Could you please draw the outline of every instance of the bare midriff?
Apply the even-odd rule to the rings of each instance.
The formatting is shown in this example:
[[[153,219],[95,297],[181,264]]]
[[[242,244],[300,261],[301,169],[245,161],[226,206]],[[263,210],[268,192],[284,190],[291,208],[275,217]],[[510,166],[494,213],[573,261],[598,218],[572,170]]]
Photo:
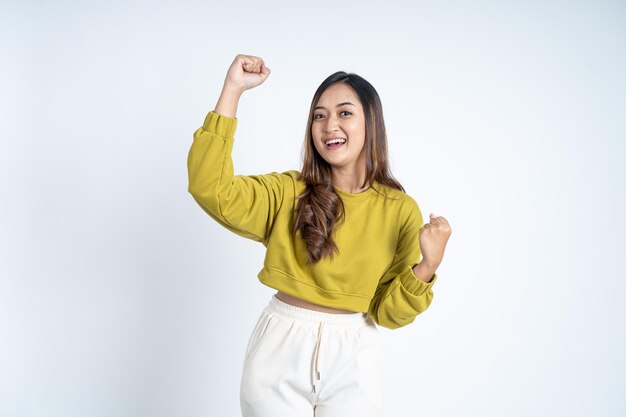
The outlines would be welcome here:
[[[275,296],[280,300],[286,303],[299,307],[306,308],[311,310],[329,313],[348,314],[355,313],[355,311],[336,309],[311,303],[288,294],[278,291]]]

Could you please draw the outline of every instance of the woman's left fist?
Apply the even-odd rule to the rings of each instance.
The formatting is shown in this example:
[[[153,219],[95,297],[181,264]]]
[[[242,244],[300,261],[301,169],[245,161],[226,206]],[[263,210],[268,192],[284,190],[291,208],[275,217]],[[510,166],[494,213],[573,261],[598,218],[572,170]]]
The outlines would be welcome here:
[[[423,260],[432,265],[438,267],[442,261],[446,245],[451,233],[451,228],[447,220],[442,216],[436,216],[431,213],[430,216],[430,222],[425,223],[419,231],[419,241]]]

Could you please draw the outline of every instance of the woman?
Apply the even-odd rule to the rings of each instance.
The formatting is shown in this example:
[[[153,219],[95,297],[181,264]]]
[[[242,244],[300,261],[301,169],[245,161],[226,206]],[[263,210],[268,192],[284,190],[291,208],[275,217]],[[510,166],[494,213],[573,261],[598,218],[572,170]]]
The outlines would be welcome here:
[[[231,155],[237,123],[236,110],[242,93],[263,83],[271,72],[260,57],[238,54],[229,68],[217,106],[206,117],[202,127],[196,130],[188,158],[189,191],[201,207],[217,222],[238,235],[263,243],[266,248],[264,265],[258,276],[261,283],[277,290],[262,312],[250,337],[245,356],[240,391],[242,416],[380,416],[383,406],[382,375],[382,346],[376,324],[392,329],[408,325],[431,304],[432,288],[451,230],[446,218],[430,215],[430,223],[424,224],[419,207],[389,172],[385,129],[380,99],[371,84],[357,75],[340,72],[331,75],[320,85],[313,98],[307,123],[302,171],[274,172],[262,175],[235,175]]]

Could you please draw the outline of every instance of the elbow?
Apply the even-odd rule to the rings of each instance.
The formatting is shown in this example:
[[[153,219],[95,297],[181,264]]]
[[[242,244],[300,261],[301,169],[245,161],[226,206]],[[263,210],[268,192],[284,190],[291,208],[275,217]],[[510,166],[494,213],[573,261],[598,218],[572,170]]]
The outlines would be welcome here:
[[[383,308],[376,311],[370,311],[370,315],[373,321],[378,325],[385,328],[393,330],[403,327],[411,323],[415,320],[415,315],[398,314],[398,312],[393,312]]]
[[[189,181],[187,191],[195,198],[199,197],[202,193],[199,187],[193,181]]]
[[[200,199],[208,197],[207,193],[192,182],[189,182],[189,184],[187,190],[192,196],[195,199]]]
[[[187,189],[190,194],[197,199],[208,200],[216,200],[218,192],[218,186],[216,181],[211,179],[206,178],[196,172],[190,172],[188,178],[188,185]]]
[[[201,187],[196,184],[192,181],[190,181],[187,190],[198,204],[203,208],[213,213],[219,213],[219,201],[218,194],[215,188],[205,186]]]
[[[405,317],[389,317],[381,323],[382,326],[387,328],[393,330],[406,326],[414,322],[416,316],[407,316]]]
[[[425,296],[419,298],[418,303],[406,304],[395,304],[388,300],[388,304],[379,305],[376,311],[371,311],[371,316],[378,325],[392,330],[404,327],[414,322],[416,317],[425,311],[431,304],[433,297],[432,292],[429,291]]]

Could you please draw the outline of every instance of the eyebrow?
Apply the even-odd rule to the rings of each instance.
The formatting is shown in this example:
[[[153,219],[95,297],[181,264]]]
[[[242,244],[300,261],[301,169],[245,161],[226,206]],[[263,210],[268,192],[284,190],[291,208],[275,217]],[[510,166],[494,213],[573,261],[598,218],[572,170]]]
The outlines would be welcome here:
[[[349,105],[356,106],[353,103],[349,102],[343,102],[336,105],[336,107],[339,107],[345,105]],[[315,110],[320,109],[325,109],[326,111],[326,108],[322,106],[317,106],[313,109]]]

